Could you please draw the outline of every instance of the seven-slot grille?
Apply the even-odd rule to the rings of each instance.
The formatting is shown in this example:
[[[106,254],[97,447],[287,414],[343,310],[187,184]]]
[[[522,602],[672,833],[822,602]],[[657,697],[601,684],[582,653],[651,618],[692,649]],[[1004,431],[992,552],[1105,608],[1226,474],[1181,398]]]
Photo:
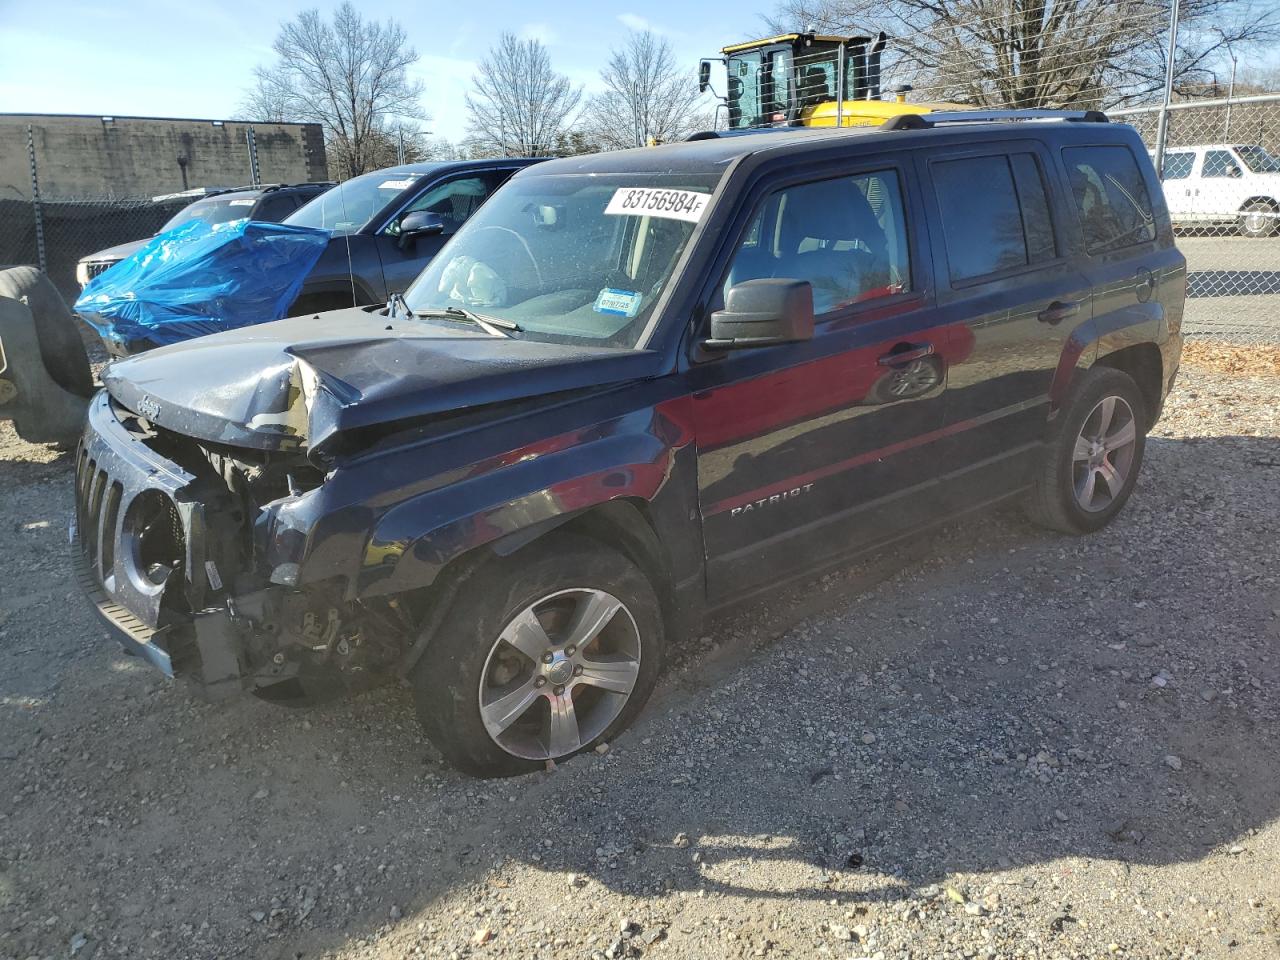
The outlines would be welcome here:
[[[79,454],[76,484],[76,514],[78,534],[82,551],[100,583],[113,575],[114,566],[115,534],[123,492],[122,483],[110,478],[90,456],[88,450],[82,447]]]
[[[124,487],[120,480],[114,479],[93,458],[88,449],[81,448],[77,470],[77,525],[82,550],[99,581],[109,586],[115,573],[117,545],[128,552],[123,561],[134,566],[142,582],[149,580],[156,587],[161,587],[169,574],[181,566],[185,552],[185,535],[181,519],[172,500],[159,490],[143,490],[124,505]],[[126,513],[122,527],[120,523],[122,508]],[[117,544],[117,528],[121,533]]]

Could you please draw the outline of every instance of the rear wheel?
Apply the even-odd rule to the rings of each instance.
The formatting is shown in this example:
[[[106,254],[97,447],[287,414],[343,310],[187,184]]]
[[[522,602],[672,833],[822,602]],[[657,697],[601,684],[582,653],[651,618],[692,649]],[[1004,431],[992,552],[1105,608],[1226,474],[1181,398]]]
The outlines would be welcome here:
[[[1280,227],[1280,216],[1274,203],[1266,200],[1251,201],[1242,208],[1238,222],[1240,233],[1246,237],[1257,238],[1266,238],[1274,235]]]
[[[1133,490],[1142,461],[1148,420],[1141,392],[1133,379],[1123,372],[1108,368],[1096,367],[1083,373],[1055,424],[1026,504],[1030,519],[1046,527],[1068,533],[1088,533],[1102,528],[1119,513]]]
[[[650,695],[661,667],[664,639],[659,603],[650,583],[637,567],[620,554],[593,541],[568,535],[554,535],[509,557],[495,559],[467,580],[411,676],[419,718],[431,740],[454,766],[476,776],[508,776],[542,768],[548,760],[562,760],[608,739],[629,725]]]

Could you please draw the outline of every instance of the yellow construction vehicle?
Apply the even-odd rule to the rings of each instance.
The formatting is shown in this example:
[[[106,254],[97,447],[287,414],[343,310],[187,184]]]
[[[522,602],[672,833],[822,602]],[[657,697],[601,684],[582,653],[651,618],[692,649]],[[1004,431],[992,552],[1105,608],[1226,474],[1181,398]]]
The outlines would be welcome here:
[[[839,37],[807,33],[786,34],[724,47],[721,52],[727,75],[727,91],[720,99],[727,105],[730,130],[778,126],[870,126],[904,113],[925,114],[944,105],[905,102],[909,87],[897,89],[895,101],[881,100],[879,60],[887,42],[887,35]],[[704,92],[711,89],[711,60],[700,62],[699,87]]]

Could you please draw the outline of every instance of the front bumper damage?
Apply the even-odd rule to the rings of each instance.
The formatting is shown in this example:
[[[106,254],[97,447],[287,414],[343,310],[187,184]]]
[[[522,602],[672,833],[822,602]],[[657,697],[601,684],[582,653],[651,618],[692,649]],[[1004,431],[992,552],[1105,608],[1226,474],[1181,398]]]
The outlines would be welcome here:
[[[168,447],[181,449],[182,456],[168,456],[165,439],[146,435],[145,422],[119,408],[104,391],[91,401],[85,432],[77,455],[76,510],[72,528],[73,548],[83,588],[104,621],[111,626],[127,652],[137,655],[168,675],[191,681],[210,699],[248,690],[287,700],[286,686],[307,676],[308,696],[325,684],[337,690],[367,683],[374,666],[394,660],[396,630],[381,631],[391,642],[383,646],[365,641],[371,612],[340,600],[331,583],[305,588],[270,583],[253,565],[252,536],[244,502],[233,494],[222,476],[198,458],[200,448],[186,438],[167,437]]]
[[[86,428],[77,456],[75,516],[72,525],[72,541],[80,582],[102,618],[114,629],[125,648],[170,676],[189,675],[210,693],[238,687],[243,671],[236,631],[225,601],[219,597],[227,550],[210,550],[214,539],[208,535],[208,504],[227,500],[226,492],[143,443],[117,416],[108,394],[101,392],[90,402]]]

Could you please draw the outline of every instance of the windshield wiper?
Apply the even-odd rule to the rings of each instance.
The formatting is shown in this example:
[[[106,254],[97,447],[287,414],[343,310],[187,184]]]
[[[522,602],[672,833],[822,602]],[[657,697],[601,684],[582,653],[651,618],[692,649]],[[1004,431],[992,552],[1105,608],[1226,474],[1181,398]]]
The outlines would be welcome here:
[[[433,309],[415,312],[413,316],[424,317],[444,317],[450,319],[463,320],[476,324],[493,336],[500,336],[509,337],[511,332],[522,332],[523,328],[512,321],[482,315],[465,308],[452,306],[441,309]]]
[[[414,315],[413,311],[409,308],[402,295],[398,293],[392,293],[387,300],[388,316],[392,319],[396,319],[402,316],[411,319]]]

